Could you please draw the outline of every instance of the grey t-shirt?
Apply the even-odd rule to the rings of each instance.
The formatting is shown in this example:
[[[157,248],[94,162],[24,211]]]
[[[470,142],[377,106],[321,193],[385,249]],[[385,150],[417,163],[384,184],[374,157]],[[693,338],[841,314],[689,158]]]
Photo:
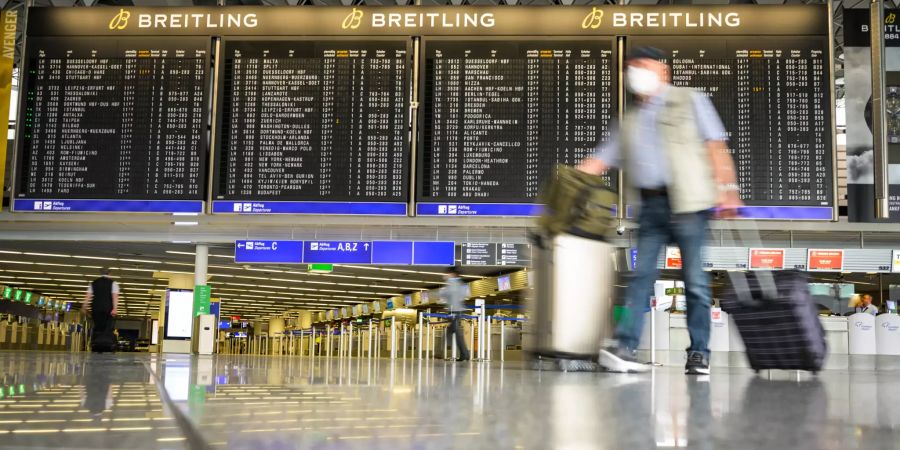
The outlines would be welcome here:
[[[440,296],[442,301],[447,304],[450,311],[453,312],[460,312],[465,310],[464,301],[468,294],[467,286],[458,278],[452,278],[447,281],[447,285],[440,289]]]

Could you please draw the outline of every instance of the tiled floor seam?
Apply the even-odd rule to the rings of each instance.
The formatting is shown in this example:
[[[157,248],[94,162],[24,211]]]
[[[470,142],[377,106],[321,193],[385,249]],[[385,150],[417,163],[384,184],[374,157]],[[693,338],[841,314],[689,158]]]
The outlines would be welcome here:
[[[145,369],[154,380],[162,402],[169,408],[173,417],[181,432],[187,441],[188,447],[194,450],[212,450],[213,448],[203,437],[199,431],[182,411],[169,396],[162,381],[150,367],[148,361],[144,360],[142,362]]]

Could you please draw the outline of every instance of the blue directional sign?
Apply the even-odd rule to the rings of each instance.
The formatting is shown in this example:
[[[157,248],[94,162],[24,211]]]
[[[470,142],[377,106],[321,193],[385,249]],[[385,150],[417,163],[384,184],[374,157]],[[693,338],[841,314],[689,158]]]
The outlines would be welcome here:
[[[15,199],[13,207],[15,211],[36,212],[129,212],[152,213],[203,213],[203,202],[198,200],[118,200],[60,199]]]
[[[451,266],[455,264],[455,242],[451,241],[438,241],[434,242],[414,242],[413,251],[413,265],[438,265]]]
[[[243,240],[235,242],[235,263],[282,263],[289,264],[294,263],[298,264],[303,262],[303,241],[283,241],[261,240]]]
[[[372,243],[368,241],[308,241],[304,243],[304,255],[303,262],[308,263],[328,263],[371,264],[372,258]]]
[[[630,248],[630,250],[631,270],[635,270],[636,269],[637,261],[637,248]]]
[[[372,264],[384,264],[411,265],[413,260],[413,242],[407,241],[373,241]]]

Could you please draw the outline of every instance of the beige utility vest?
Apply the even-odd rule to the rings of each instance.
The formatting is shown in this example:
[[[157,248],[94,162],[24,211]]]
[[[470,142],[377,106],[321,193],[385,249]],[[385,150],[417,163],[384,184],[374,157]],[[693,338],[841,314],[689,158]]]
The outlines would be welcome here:
[[[657,117],[657,130],[661,135],[659,141],[665,146],[664,151],[669,171],[669,183],[667,187],[673,213],[691,213],[711,209],[717,205],[718,188],[715,181],[710,155],[705,143],[698,130],[691,89],[680,87],[670,86],[667,91],[663,109]],[[622,162],[621,168],[629,169],[629,154],[632,150],[632,142],[638,131],[638,112],[636,107],[625,113],[620,130],[620,139]],[[629,203],[638,203],[640,196],[631,194]],[[640,177],[640,174],[626,173],[628,178]]]

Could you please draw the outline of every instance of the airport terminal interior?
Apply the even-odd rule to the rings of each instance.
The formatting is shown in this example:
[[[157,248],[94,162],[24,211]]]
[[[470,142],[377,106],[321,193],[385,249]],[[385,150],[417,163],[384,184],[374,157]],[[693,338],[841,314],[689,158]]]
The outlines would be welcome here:
[[[147,449],[842,449],[897,448],[900,442],[900,104],[900,4],[894,0],[623,0],[6,0],[2,3],[3,50],[0,54],[0,114],[10,115],[0,158],[0,448]],[[669,98],[657,110],[696,122],[718,116],[735,177],[716,188],[741,200],[738,217],[710,221],[699,256],[666,237],[655,260],[645,245],[641,204],[664,196],[676,208],[683,193],[674,179],[703,178],[705,170],[680,170],[678,157],[652,161],[656,170],[633,170],[631,159],[594,177],[583,163],[614,146],[629,147],[647,130],[628,128],[654,97],[641,91],[635,59],[660,61],[672,86],[691,89],[692,110]],[[710,139],[665,116],[658,139],[665,151]],[[709,316],[692,314],[696,289],[684,279],[696,262],[709,282]],[[642,307],[630,309],[625,301],[639,277],[655,267]],[[589,185],[569,204],[559,204],[565,180]],[[613,335],[641,318],[633,350]],[[709,330],[708,353],[689,353],[698,327]],[[620,374],[604,357],[616,354],[640,368]],[[670,180],[660,190],[641,185],[660,171]],[[676,230],[685,216],[681,209],[665,220]]]

